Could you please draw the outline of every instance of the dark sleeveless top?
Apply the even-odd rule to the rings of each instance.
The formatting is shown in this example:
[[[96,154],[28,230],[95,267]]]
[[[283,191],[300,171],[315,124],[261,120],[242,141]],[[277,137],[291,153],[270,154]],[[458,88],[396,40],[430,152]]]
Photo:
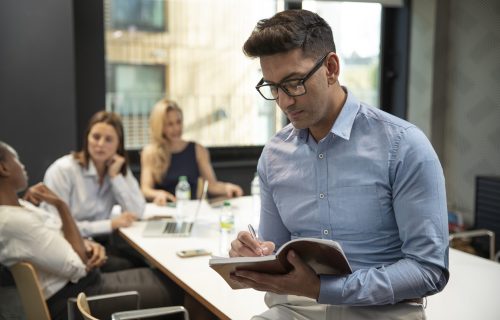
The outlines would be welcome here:
[[[185,149],[178,153],[172,153],[171,158],[171,162],[169,167],[161,182],[162,183],[155,184],[155,188],[165,190],[175,195],[175,188],[178,182],[180,176],[186,176],[190,185],[191,191],[191,198],[196,199],[197,182],[199,175],[199,171],[198,164],[196,159],[195,144],[194,142],[189,142]]]

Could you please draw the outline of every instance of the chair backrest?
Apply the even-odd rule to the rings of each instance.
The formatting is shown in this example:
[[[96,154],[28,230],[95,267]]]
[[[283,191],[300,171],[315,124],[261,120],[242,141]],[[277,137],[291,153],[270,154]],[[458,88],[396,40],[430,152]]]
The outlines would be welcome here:
[[[139,309],[140,301],[139,293],[136,291],[125,291],[125,292],[102,294],[101,295],[87,296],[86,300],[93,316],[93,317],[101,319],[110,319],[112,314],[119,311],[134,310]],[[77,305],[77,297],[67,299],[68,320],[83,320],[83,317]]]
[[[137,310],[123,311],[113,312],[110,319],[117,320],[141,319],[146,318],[157,317],[165,315],[182,314],[184,320],[189,320],[189,315],[186,309],[181,306],[173,306],[169,307],[162,307]],[[129,301],[131,296],[138,296],[137,292],[132,291],[121,293],[100,295],[87,298],[84,292],[79,293],[76,299],[77,307],[83,317],[84,320],[100,320],[93,316],[92,316],[88,302],[92,299],[105,301],[109,300],[111,295],[113,299],[122,297]]]
[[[77,299],[77,306],[82,315],[85,320],[99,320],[91,315],[90,307],[89,307],[85,293],[82,292],[78,294]]]
[[[493,256],[500,248],[500,176],[477,176],[475,186],[476,190],[475,199],[475,208],[474,229],[487,229],[492,231],[496,235],[495,248],[493,248]],[[485,242],[483,243],[476,243],[483,249],[489,245]]]
[[[10,268],[12,274],[14,278],[23,306],[27,320],[50,320],[51,318],[36,272],[34,268],[30,263],[24,262],[20,262]]]

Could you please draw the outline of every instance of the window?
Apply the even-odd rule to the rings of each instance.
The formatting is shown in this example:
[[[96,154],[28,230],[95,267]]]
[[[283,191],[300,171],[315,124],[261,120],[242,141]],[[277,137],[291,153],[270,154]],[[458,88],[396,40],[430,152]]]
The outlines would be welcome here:
[[[139,65],[119,63],[109,63],[107,70],[107,87],[106,102],[108,109],[118,113],[122,116],[125,129],[125,140],[128,148],[140,148],[148,142],[149,134],[148,125],[148,116],[151,108],[155,102],[165,96],[165,71],[166,69],[164,65]]]
[[[332,29],[336,46],[340,59],[341,68],[340,83],[347,86],[360,100],[374,106],[379,106],[380,51],[381,5],[376,3],[358,3],[348,2],[304,0],[301,7],[317,13],[328,22]]]
[[[111,18],[111,28],[115,30],[153,31],[166,31],[165,26],[165,2],[162,0],[110,0],[111,9],[109,11]]]
[[[184,138],[196,141],[208,147],[229,146],[252,146],[265,144],[274,133],[282,128],[285,119],[273,101],[263,100],[254,88],[262,76],[258,59],[247,58],[242,52],[242,45],[250,34],[258,20],[272,16],[283,6],[283,0],[129,0],[114,0],[110,3],[126,2],[121,10],[124,21],[137,21],[138,13],[130,8],[134,5],[145,9],[145,4],[162,6],[148,13],[164,12],[165,28],[145,32],[114,23],[106,23],[106,45],[108,72],[114,72],[114,83],[108,83],[108,100],[108,107],[136,121],[126,124],[126,148],[141,148],[148,140],[148,112],[154,104],[154,99],[162,94],[178,102],[184,113]],[[381,5],[370,3],[349,3],[325,1],[304,1],[302,7],[320,14],[331,25],[341,60],[341,83],[347,86],[360,99],[375,106],[379,104],[380,23]],[[163,79],[156,73],[144,66],[166,66]],[[114,17],[117,6],[107,5],[105,17]],[[154,14],[144,14],[144,25],[154,25]],[[142,100],[128,97],[131,92],[137,97],[150,94],[149,98]],[[138,64],[143,66],[141,70],[137,69]],[[138,128],[142,123],[146,128]],[[125,80],[117,79],[123,75]]]

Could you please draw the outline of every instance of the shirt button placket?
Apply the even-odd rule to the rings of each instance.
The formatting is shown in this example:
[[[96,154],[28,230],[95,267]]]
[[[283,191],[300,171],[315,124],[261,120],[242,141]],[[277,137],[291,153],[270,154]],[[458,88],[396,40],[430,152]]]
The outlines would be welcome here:
[[[322,143],[320,143],[320,147],[316,155],[319,173],[318,180],[318,202],[320,213],[321,228],[320,230],[322,237],[328,239],[330,235],[329,234],[329,228],[328,223],[329,219],[328,215],[329,209],[328,201],[324,201],[327,199],[328,181],[326,177],[327,169],[326,154],[325,145],[326,141],[322,141]]]

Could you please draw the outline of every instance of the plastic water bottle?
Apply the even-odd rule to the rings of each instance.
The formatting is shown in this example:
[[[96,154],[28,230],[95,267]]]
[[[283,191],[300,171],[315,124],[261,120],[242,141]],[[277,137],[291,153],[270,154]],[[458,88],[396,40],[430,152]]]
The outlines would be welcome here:
[[[234,214],[232,210],[231,205],[229,201],[224,201],[223,207],[220,214],[219,219],[220,225],[219,223],[221,233],[233,233],[235,226],[234,228],[235,219]]]
[[[235,219],[233,211],[230,202],[225,201],[219,217],[220,244],[219,249],[221,255],[227,255],[230,247],[230,243],[234,237],[235,231]]]
[[[252,205],[253,209],[253,219],[252,223],[256,225],[258,225],[258,224],[260,217],[261,200],[260,197],[260,186],[258,173],[256,172],[252,181],[251,184]]]
[[[180,176],[179,181],[175,188],[176,204],[177,217],[178,219],[182,219],[186,214],[187,203],[191,198],[191,189],[186,176]]]

